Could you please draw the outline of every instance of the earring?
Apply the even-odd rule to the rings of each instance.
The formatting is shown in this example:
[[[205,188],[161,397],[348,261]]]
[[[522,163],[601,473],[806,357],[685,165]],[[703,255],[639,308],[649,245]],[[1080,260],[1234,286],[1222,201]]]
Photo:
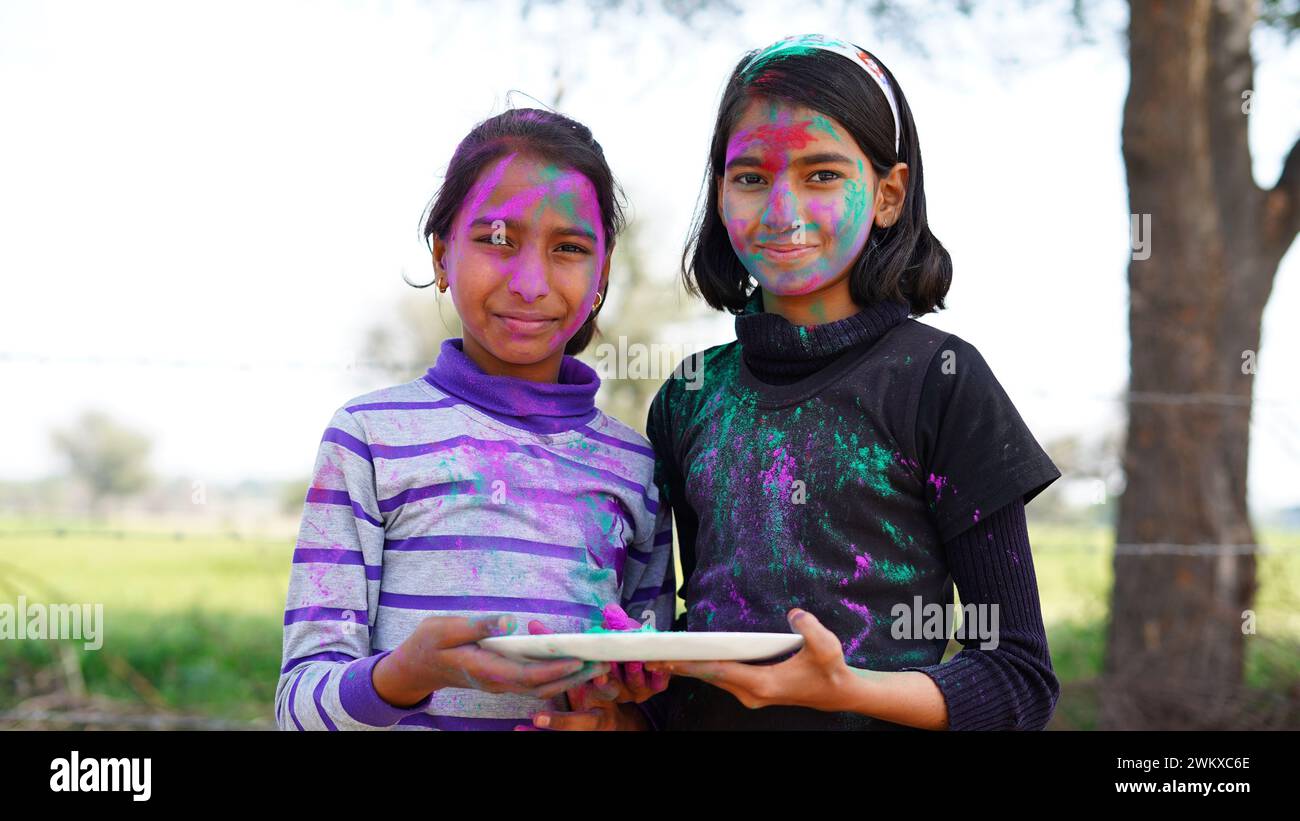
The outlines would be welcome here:
[[[438,288],[440,293],[445,293],[448,288],[448,283],[445,277],[439,276],[437,283]]]
[[[425,288],[435,283],[432,281],[425,283],[417,283],[411,280],[404,267],[401,270],[400,275],[405,282],[412,287],[417,288]]]
[[[599,291],[596,295],[595,300],[593,304],[593,313],[599,309],[603,302],[603,295]]]

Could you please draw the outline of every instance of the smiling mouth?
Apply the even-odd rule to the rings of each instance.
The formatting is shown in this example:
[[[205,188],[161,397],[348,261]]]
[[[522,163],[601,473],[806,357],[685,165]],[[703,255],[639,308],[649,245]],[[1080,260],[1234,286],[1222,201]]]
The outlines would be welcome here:
[[[781,261],[800,260],[816,251],[818,246],[809,244],[759,244],[758,247],[760,254],[775,261]]]
[[[545,332],[549,330],[561,320],[557,318],[528,313],[510,313],[506,314],[494,314],[495,318],[499,320],[512,333],[523,335],[533,335]]]

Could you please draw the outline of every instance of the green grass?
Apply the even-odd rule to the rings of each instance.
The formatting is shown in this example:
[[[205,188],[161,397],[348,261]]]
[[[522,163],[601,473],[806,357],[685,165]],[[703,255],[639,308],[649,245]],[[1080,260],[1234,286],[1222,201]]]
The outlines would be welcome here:
[[[294,537],[243,542],[223,535],[175,539],[167,529],[123,539],[76,535],[7,535],[0,539],[0,602],[14,602],[20,593],[30,602],[87,602],[104,604],[104,647],[97,652],[82,652],[80,643],[71,642],[90,694],[225,719],[269,721],[280,661],[282,616]],[[1035,567],[1055,667],[1063,687],[1057,725],[1084,728],[1095,726],[1095,678],[1101,673],[1111,578],[1111,532],[1101,528],[1065,528],[1034,524],[1031,528]],[[1262,533],[1264,543],[1292,551],[1260,556],[1256,609],[1259,632],[1247,645],[1247,683],[1280,691],[1300,684],[1300,533]],[[57,643],[37,641],[0,641],[0,681],[32,680],[60,668]],[[0,532],[49,529],[53,523],[0,521]],[[0,686],[0,709],[7,709],[18,698],[16,687]]]
[[[280,619],[273,615],[253,616],[191,609],[168,614],[130,610],[116,610],[111,619],[105,614],[105,643],[100,651],[83,651],[79,642],[65,643],[77,654],[88,692],[108,698],[230,720],[270,721],[281,653]],[[59,667],[56,642],[24,641],[0,644],[0,681]],[[0,708],[11,707],[0,693]]]
[[[59,601],[102,602],[107,611],[134,610],[142,613],[169,614],[196,608],[210,612],[262,616],[283,611],[294,539],[290,534],[281,540],[241,541],[222,535],[174,538],[169,530],[121,539],[81,535],[0,538],[0,595],[16,596],[15,587],[32,601],[57,596]],[[12,531],[7,523],[0,522],[0,531]]]
[[[269,719],[280,665],[282,618],[294,539],[243,541],[220,535],[176,539],[170,530],[120,539],[78,535],[7,536],[0,540],[0,601],[14,603],[20,594],[30,602],[83,602],[104,604],[103,648],[84,652],[80,642],[66,642],[77,653],[89,693],[139,702],[155,699],[170,709],[231,719]],[[42,641],[0,641],[0,680],[14,680],[56,663],[56,644]],[[0,531],[49,528],[49,524],[0,522]],[[11,706],[16,688],[0,687],[0,710]]]
[[[1031,539],[1043,613],[1056,672],[1063,682],[1093,678],[1101,674],[1107,615],[1112,582],[1112,533],[1104,529],[1063,528],[1039,525],[1031,527]],[[1246,684],[1257,687],[1282,688],[1300,681],[1300,532],[1264,532],[1257,535],[1263,544],[1277,551],[1259,555],[1257,567],[1258,590],[1254,606],[1257,631],[1246,644]],[[1097,547],[1091,553],[1080,547]]]

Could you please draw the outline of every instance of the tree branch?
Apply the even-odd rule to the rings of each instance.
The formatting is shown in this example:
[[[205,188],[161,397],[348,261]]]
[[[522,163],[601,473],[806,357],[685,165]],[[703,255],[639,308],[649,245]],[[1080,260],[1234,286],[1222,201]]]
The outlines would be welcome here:
[[[1276,185],[1266,195],[1264,214],[1264,234],[1265,246],[1275,260],[1280,260],[1300,231],[1300,140],[1296,141],[1289,153]]]

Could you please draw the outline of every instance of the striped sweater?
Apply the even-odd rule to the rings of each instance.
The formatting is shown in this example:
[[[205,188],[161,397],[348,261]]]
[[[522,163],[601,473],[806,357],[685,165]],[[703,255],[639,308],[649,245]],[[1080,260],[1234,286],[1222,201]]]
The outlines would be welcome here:
[[[285,615],[282,667],[276,695],[276,719],[281,729],[506,729],[529,724],[531,715],[541,709],[566,709],[563,695],[551,700],[446,687],[408,709],[389,705],[376,694],[370,675],[376,662],[403,642],[426,616],[516,613],[522,625],[535,618],[555,632],[581,632],[601,623],[601,607],[616,600],[635,619],[651,608],[659,625],[671,624],[674,602],[671,524],[666,506],[660,511],[649,442],[633,430],[595,408],[596,373],[573,357],[564,357],[557,384],[486,375],[466,356],[460,339],[444,342],[436,365],[418,379],[356,397],[337,410],[322,437],[293,558]]]

